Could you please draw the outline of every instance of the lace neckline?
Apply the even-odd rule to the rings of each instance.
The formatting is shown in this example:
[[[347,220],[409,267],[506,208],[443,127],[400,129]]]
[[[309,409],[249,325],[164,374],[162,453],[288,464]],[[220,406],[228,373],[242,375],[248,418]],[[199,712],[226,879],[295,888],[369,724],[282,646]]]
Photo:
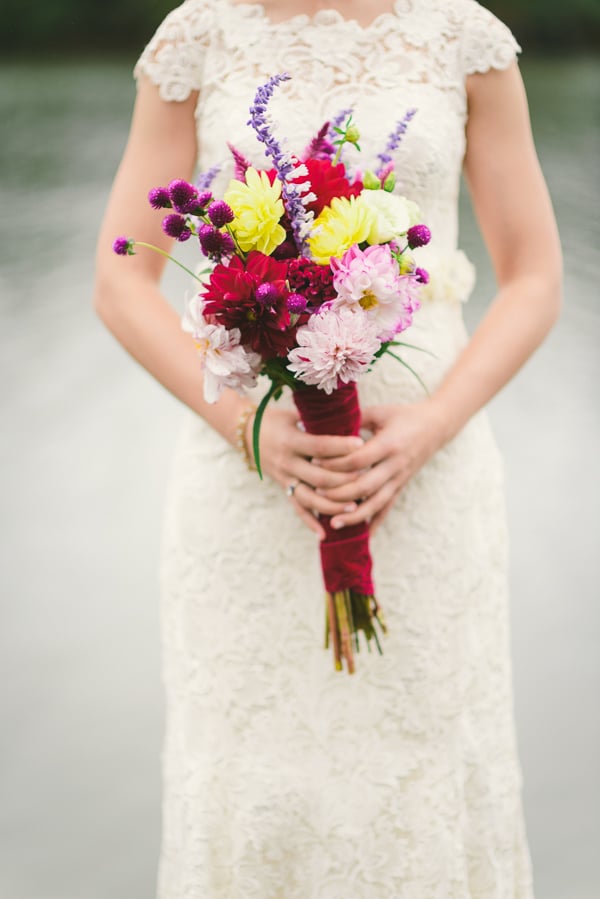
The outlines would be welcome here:
[[[236,3],[231,0],[219,0],[231,11],[238,11],[243,15],[262,21],[268,27],[274,29],[293,29],[303,26],[317,26],[324,25],[350,28],[366,34],[393,20],[397,20],[399,13],[400,0],[395,0],[391,11],[383,12],[377,15],[370,23],[363,25],[355,18],[346,18],[338,9],[326,8],[319,10],[313,14],[301,13],[282,20],[274,20],[270,18],[263,3],[257,2],[250,2]]]

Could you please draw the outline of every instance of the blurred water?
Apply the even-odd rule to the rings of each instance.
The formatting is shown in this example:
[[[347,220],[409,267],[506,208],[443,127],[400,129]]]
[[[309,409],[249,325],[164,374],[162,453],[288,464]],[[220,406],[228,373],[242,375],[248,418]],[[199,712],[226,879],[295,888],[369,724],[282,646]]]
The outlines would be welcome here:
[[[2,606],[2,803],[0,809],[0,895],[20,899],[144,899],[153,895],[159,833],[159,757],[162,728],[162,698],[159,676],[156,564],[162,496],[170,449],[179,416],[178,405],[133,364],[94,318],[90,303],[95,235],[111,178],[124,144],[133,91],[126,64],[0,66],[1,142],[0,290],[3,319],[0,376],[4,424],[0,455],[3,489],[0,567]],[[517,711],[528,825],[537,878],[538,899],[592,899],[600,890],[597,862],[600,731],[596,704],[600,682],[598,643],[600,572],[598,546],[599,481],[596,462],[600,424],[598,387],[600,326],[597,253],[600,235],[597,165],[600,147],[599,62],[529,62],[524,67],[538,148],[559,218],[567,261],[566,308],[561,321],[539,353],[492,406],[495,429],[506,458],[512,542],[513,638]],[[466,314],[473,325],[493,292],[493,277],[464,196],[462,244],[479,266],[479,285]],[[184,285],[171,271],[165,288],[176,299]]]

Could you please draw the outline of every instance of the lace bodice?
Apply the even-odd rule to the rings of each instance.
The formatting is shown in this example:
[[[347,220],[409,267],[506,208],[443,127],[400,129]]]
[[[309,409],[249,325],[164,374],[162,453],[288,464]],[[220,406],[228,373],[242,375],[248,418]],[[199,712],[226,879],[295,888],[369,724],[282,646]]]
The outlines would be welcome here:
[[[331,9],[273,24],[260,4],[234,4],[228,0],[188,0],[168,16],[146,48],[136,67],[136,75],[146,74],[157,85],[164,100],[180,101],[199,90],[197,109],[199,167],[203,170],[219,162],[225,163],[217,188],[225,185],[232,173],[225,144],[230,140],[257,164],[264,163],[263,151],[246,124],[248,108],[258,84],[278,71],[288,71],[293,77],[273,99],[273,113],[290,148],[299,153],[325,120],[352,105],[362,134],[362,153],[348,159],[363,167],[373,167],[396,121],[412,106],[418,111],[396,155],[396,169],[400,176],[399,188],[419,204],[435,235],[437,251],[455,249],[457,242],[457,201],[460,170],[465,148],[466,75],[495,67],[507,67],[519,48],[507,27],[474,0],[397,0],[393,12],[381,14],[367,28]]]

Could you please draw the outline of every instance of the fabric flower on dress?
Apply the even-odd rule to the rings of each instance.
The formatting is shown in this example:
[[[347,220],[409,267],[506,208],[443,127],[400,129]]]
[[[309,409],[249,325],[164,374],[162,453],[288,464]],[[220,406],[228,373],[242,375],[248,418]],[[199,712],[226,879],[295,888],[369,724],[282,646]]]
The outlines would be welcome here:
[[[238,328],[229,329],[204,317],[204,303],[201,297],[197,296],[190,302],[187,315],[183,321],[183,329],[192,335],[200,357],[203,370],[204,399],[210,403],[216,402],[225,388],[231,388],[241,393],[256,386],[258,376],[262,363],[260,356],[241,345],[241,332]]]
[[[319,264],[328,265],[331,258],[340,258],[353,245],[366,241],[374,225],[375,215],[363,199],[366,192],[364,191],[359,197],[341,198],[334,198],[330,206],[325,207],[314,223],[312,231],[308,241],[312,257]]]
[[[243,252],[258,250],[268,256],[286,239],[286,231],[279,223],[284,213],[284,207],[281,197],[281,182],[277,179],[272,184],[266,173],[250,168],[246,171],[245,182],[232,180],[224,197],[225,202],[231,207],[235,217],[230,225]]]
[[[406,319],[406,314],[413,311],[412,300],[407,290],[407,281],[412,280],[399,276],[397,263],[388,245],[382,246],[371,246],[363,250],[356,246],[351,247],[340,260],[332,259],[331,266],[334,273],[333,283],[337,293],[337,298],[333,303],[334,308],[346,307],[354,311],[363,310],[375,327],[377,335],[394,333],[398,324]]]
[[[307,324],[299,328],[296,335],[298,347],[291,350],[288,356],[290,363],[287,368],[306,384],[315,386],[330,394],[342,383],[349,383],[357,380],[367,370],[380,346],[374,325],[363,309],[353,312],[346,305],[336,309],[329,308],[311,316]]]

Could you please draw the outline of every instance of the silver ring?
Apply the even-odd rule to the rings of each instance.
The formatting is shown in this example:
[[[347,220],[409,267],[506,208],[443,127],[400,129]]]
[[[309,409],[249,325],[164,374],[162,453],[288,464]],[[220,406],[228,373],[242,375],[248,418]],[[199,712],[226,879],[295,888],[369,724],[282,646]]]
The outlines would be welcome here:
[[[296,489],[300,483],[300,481],[296,481],[289,484],[286,489],[286,494],[289,498],[293,497]]]

